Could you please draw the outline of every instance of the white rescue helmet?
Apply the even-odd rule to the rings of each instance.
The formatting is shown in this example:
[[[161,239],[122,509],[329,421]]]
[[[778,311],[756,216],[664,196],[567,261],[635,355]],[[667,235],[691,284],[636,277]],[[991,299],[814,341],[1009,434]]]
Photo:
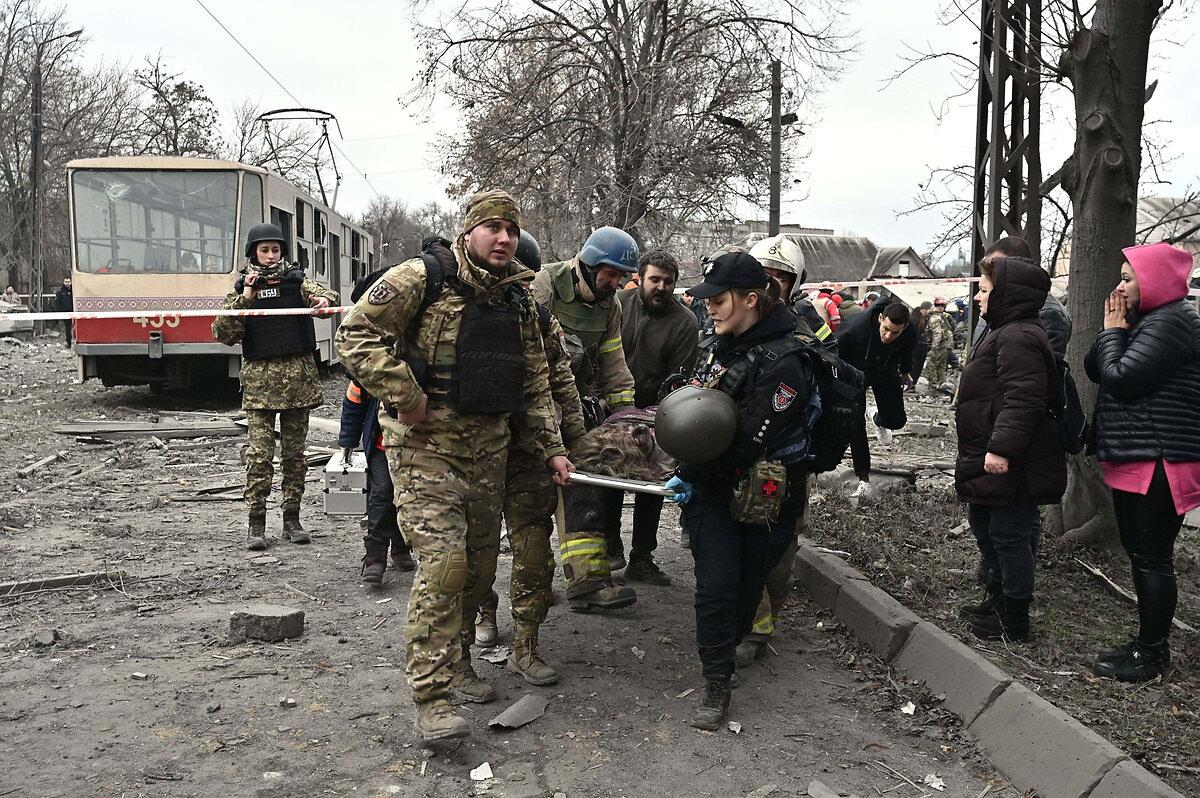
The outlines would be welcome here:
[[[757,259],[764,268],[777,269],[795,276],[794,286],[804,283],[806,278],[805,260],[802,250],[794,241],[784,234],[780,234],[759,241],[752,245],[749,254]]]

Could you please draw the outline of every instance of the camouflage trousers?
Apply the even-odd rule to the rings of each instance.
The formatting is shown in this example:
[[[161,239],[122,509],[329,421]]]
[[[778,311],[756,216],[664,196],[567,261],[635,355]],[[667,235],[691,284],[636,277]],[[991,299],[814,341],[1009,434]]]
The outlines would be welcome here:
[[[798,538],[794,536],[778,562],[768,575],[764,591],[757,609],[751,631],[744,639],[765,644],[773,635],[782,609],[795,584],[794,563],[798,550]],[[807,534],[809,521],[809,507],[806,503],[797,521],[795,534],[802,535]],[[811,496],[815,483],[815,477],[809,475],[808,494]]]
[[[274,470],[272,462],[275,452],[275,420],[278,415],[280,428],[282,487],[283,499],[281,505],[283,510],[300,510],[307,469],[304,454],[310,410],[306,408],[276,410],[246,410],[248,426],[248,447],[246,455],[246,481],[244,496],[250,515],[266,514],[266,499],[270,495]]]
[[[926,363],[926,379],[931,390],[935,390],[943,386],[948,377],[949,347],[940,347],[929,352]]]
[[[606,494],[612,489],[576,485],[563,488],[566,530],[560,531],[560,554],[563,572],[567,585],[567,598],[576,598],[612,585],[603,520]]]
[[[416,703],[421,704],[448,697],[455,664],[470,659],[470,647],[474,640],[474,620],[481,601],[490,593],[495,577],[502,513],[500,501],[505,475],[506,451],[479,458],[456,457],[410,447],[391,447],[386,451],[395,490],[398,523],[419,562],[409,598],[406,631],[406,675]]]

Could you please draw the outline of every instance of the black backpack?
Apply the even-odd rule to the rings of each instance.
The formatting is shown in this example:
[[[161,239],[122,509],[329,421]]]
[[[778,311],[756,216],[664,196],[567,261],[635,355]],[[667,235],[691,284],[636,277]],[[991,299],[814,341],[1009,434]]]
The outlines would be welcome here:
[[[821,403],[821,412],[811,431],[811,446],[808,467],[812,473],[830,472],[841,463],[851,442],[857,425],[861,424],[865,411],[865,392],[864,377],[861,371],[843,360],[833,351],[821,345],[806,344],[805,349],[812,367]]]
[[[1065,359],[1055,354],[1054,358],[1058,380],[1057,391],[1052,394],[1051,414],[1060,424],[1065,451],[1070,454],[1077,454],[1083,451],[1088,437],[1089,426],[1087,417],[1083,409],[1076,384],[1069,366]]]

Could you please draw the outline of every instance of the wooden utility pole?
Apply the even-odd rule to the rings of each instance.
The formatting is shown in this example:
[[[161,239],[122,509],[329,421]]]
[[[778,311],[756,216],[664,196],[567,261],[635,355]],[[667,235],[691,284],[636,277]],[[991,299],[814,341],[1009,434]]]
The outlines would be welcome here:
[[[781,61],[773,60],[771,64],[771,136],[770,197],[768,234],[773,236],[779,234],[781,219],[781,140],[782,136],[781,109],[782,82],[781,75]]]

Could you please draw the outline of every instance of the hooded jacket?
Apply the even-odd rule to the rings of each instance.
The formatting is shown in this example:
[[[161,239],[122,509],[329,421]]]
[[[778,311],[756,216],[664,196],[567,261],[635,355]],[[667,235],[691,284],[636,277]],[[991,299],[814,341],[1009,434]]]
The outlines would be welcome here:
[[[1038,504],[1058,503],[1066,488],[1066,462],[1059,423],[1051,416],[1049,399],[1057,384],[1057,370],[1047,334],[1038,317],[1051,283],[1048,276],[1038,265],[1020,258],[995,258],[992,290],[988,299],[988,331],[972,351],[961,376],[956,417],[958,441],[955,481],[959,499],[969,503],[992,506],[1010,505],[1023,485]],[[984,469],[985,456],[989,452],[1009,459],[1009,471],[1004,474],[987,474]]]
[[[1188,276],[1193,264],[1190,254],[1163,243],[1123,250],[1139,282],[1140,300],[1131,329],[1105,329],[1100,332],[1084,363],[1088,377],[1100,386],[1094,420],[1095,448],[1098,459],[1106,462],[1165,461],[1172,463],[1200,461],[1200,313],[1186,300]]]
[[[910,322],[897,338],[885,345],[879,337],[879,317],[886,306],[895,300],[888,298],[878,300],[863,313],[858,314],[841,326],[836,336],[840,357],[862,371],[867,385],[899,384],[901,374],[911,374],[913,367],[913,355],[918,336],[915,323]]]

